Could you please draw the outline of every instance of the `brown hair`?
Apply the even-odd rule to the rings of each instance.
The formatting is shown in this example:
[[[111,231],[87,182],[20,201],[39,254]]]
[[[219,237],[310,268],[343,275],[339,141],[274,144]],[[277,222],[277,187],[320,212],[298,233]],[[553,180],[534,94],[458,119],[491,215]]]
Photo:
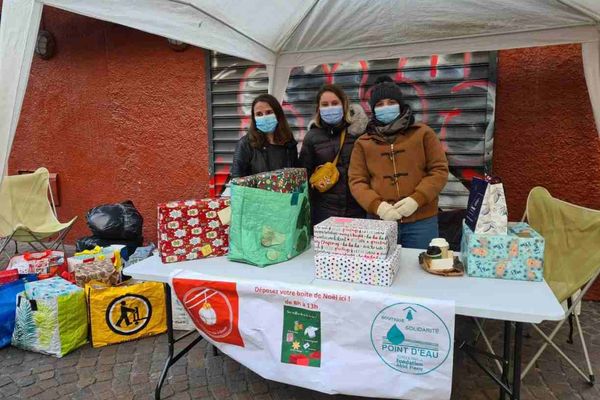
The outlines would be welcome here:
[[[344,117],[344,121],[349,124],[350,123],[349,108],[349,101],[347,96],[343,90],[337,85],[333,84],[324,84],[319,90],[316,97],[316,113],[314,119],[316,126],[322,127],[322,123],[320,115],[320,100],[322,95],[326,92],[331,92],[337,96],[341,100],[343,109]]]
[[[278,122],[277,126],[274,132],[274,144],[283,145],[293,140],[293,137],[282,108],[278,100],[273,96],[269,94],[261,94],[254,99],[251,108],[251,123],[248,129],[249,141],[252,147],[257,148],[261,148],[265,146],[267,142],[265,135],[256,129],[256,123],[254,113],[255,105],[259,102],[264,102],[270,105],[273,110]]]

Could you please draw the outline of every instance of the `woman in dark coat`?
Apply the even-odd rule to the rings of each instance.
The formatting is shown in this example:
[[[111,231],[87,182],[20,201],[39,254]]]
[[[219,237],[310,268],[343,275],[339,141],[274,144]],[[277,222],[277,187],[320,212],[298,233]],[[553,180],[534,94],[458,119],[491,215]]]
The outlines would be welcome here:
[[[252,104],[251,123],[246,134],[239,140],[235,151],[231,173],[232,178],[242,177],[283,168],[297,167],[297,143],[294,139],[281,106],[274,96],[267,94],[263,94],[255,98]]]
[[[342,131],[346,130],[345,140],[340,153],[337,168],[340,174],[338,182],[326,192],[322,193],[315,189],[311,189],[310,192],[313,226],[332,216],[361,218],[365,218],[365,212],[351,195],[348,184],[348,168],[355,140],[364,132],[368,122],[368,118],[360,105],[349,105],[348,98],[341,88],[332,84],[327,84],[320,89],[317,95],[316,114],[303,141],[300,156],[300,166],[306,168],[309,176],[314,172],[317,167],[328,162],[333,162],[340,148],[340,140]]]

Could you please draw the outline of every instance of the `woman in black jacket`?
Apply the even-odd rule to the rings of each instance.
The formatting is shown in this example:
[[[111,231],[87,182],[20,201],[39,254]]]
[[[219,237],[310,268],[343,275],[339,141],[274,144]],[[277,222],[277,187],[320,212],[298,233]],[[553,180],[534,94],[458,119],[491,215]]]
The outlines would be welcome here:
[[[251,123],[246,134],[239,140],[235,151],[231,173],[233,178],[251,175],[283,168],[297,167],[297,143],[294,139],[281,106],[274,96],[267,94],[263,94],[255,98],[252,104]]]
[[[340,174],[338,182],[326,192],[322,193],[315,189],[311,189],[310,192],[313,226],[332,216],[360,218],[365,218],[365,212],[354,199],[350,192],[348,184],[348,167],[355,140],[364,132],[368,122],[368,118],[360,105],[350,105],[347,97],[343,90],[334,84],[326,84],[319,90],[317,97],[316,114],[303,141],[300,156],[300,166],[306,168],[309,176],[314,172],[317,167],[328,162],[333,162],[340,148],[341,132],[346,130],[345,140],[339,157],[337,168]]]

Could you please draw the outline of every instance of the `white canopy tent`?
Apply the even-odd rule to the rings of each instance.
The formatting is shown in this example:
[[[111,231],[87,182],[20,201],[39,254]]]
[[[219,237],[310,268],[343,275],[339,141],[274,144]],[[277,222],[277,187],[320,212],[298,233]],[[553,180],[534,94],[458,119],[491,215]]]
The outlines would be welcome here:
[[[130,27],[204,48],[266,64],[269,76],[269,91],[281,100],[284,96],[291,67],[336,62],[380,59],[473,51],[485,51],[573,43],[582,43],[585,74],[597,128],[600,130],[600,0],[286,0],[4,0],[0,28],[0,182],[4,175],[26,88],[43,6],[46,5]]]

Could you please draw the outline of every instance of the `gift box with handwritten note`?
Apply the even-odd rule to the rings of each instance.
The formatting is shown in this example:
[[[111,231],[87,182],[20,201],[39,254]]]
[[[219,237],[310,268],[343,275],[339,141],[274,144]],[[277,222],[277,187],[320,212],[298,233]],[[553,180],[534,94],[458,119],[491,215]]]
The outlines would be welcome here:
[[[158,205],[158,246],[162,261],[166,263],[189,260],[213,256],[222,256],[228,253],[228,236],[230,217],[229,198],[206,198],[208,199],[167,202]]]
[[[326,220],[318,224],[314,228],[314,243],[315,251],[347,256],[354,256],[366,258],[380,258],[385,259],[395,250],[397,239],[397,223],[392,221],[386,221],[370,219],[344,218],[338,217],[331,217]]]

